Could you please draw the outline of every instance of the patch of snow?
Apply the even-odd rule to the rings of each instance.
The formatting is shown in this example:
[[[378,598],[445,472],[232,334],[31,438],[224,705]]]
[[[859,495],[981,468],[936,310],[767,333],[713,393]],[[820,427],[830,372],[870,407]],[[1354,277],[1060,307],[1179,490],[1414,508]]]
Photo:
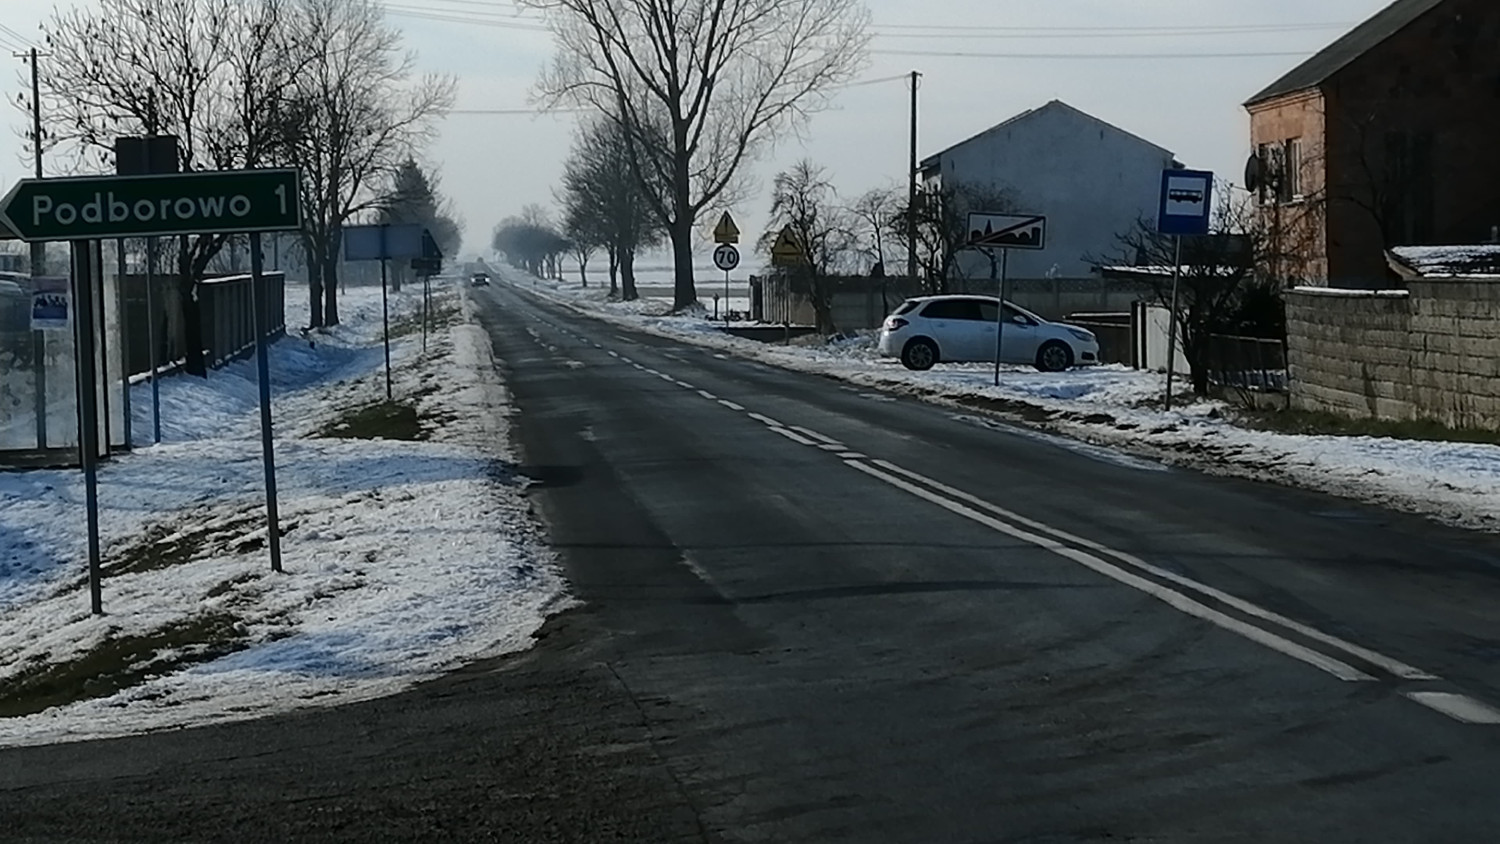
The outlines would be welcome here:
[[[344,324],[328,331],[288,336],[272,346],[272,374],[285,575],[270,572],[267,551],[256,379],[253,361],[238,362],[203,379],[176,376],[161,381],[165,443],[149,447],[150,384],[137,385],[133,398],[138,449],[101,467],[99,484],[105,568],[103,617],[88,614],[82,479],[76,471],[0,473],[0,683],[89,652],[101,644],[214,616],[233,624],[235,652],[183,669],[168,670],[112,695],[0,721],[0,746],[78,740],[253,717],[299,707],[340,703],[391,693],[475,658],[524,648],[545,617],[567,603],[563,581],[524,498],[525,479],[513,474],[508,427],[509,404],[485,336],[460,285],[438,285],[438,305],[459,308],[457,322],[434,331],[423,354],[420,332],[396,338],[391,345],[396,398],[417,406],[427,441],[322,438],[318,434],[345,413],[385,399],[379,289],[351,287],[340,300]],[[393,323],[420,314],[421,290],[410,288],[390,298]],[[288,293],[290,313],[307,299]],[[186,560],[172,559],[173,547],[186,548]]]

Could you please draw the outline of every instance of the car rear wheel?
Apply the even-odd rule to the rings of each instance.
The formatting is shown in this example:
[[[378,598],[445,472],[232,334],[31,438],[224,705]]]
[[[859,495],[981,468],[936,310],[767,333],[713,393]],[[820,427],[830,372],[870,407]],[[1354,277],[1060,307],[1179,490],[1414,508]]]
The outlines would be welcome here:
[[[917,338],[908,342],[902,350],[901,361],[906,368],[916,371],[923,371],[930,370],[939,360],[938,348],[934,342],[926,338]]]
[[[1072,349],[1066,344],[1057,340],[1045,342],[1038,350],[1035,365],[1038,370],[1045,372],[1060,372],[1071,368],[1074,362]]]

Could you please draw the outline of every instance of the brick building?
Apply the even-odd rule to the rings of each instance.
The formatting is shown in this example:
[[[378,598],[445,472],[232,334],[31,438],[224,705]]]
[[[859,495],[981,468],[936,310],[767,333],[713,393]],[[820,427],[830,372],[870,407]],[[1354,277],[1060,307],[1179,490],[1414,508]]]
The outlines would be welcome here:
[[[1375,288],[1387,285],[1386,249],[1394,246],[1477,243],[1494,240],[1500,221],[1500,157],[1495,151],[1500,130],[1500,3],[1495,0],[1398,0],[1248,100],[1254,151],[1246,177],[1258,194],[1262,218],[1280,247],[1276,270],[1288,282],[1351,288]]]

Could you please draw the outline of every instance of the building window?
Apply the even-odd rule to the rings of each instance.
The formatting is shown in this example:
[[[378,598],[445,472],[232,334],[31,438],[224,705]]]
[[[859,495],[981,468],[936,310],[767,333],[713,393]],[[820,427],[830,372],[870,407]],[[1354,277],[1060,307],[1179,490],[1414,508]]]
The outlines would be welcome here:
[[[1302,180],[1302,143],[1300,138],[1286,140],[1282,146],[1278,198],[1283,203],[1297,201],[1303,199]]]

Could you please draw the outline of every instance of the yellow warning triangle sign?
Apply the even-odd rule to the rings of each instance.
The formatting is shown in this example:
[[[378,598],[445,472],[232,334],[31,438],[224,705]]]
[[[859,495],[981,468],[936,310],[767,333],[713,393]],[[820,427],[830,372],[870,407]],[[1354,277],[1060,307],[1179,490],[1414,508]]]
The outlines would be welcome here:
[[[773,260],[779,263],[795,263],[805,259],[805,254],[790,226],[786,226],[782,229],[772,247],[771,252]]]
[[[713,233],[715,242],[721,244],[738,244],[740,231],[730,214],[726,211],[722,216]]]

